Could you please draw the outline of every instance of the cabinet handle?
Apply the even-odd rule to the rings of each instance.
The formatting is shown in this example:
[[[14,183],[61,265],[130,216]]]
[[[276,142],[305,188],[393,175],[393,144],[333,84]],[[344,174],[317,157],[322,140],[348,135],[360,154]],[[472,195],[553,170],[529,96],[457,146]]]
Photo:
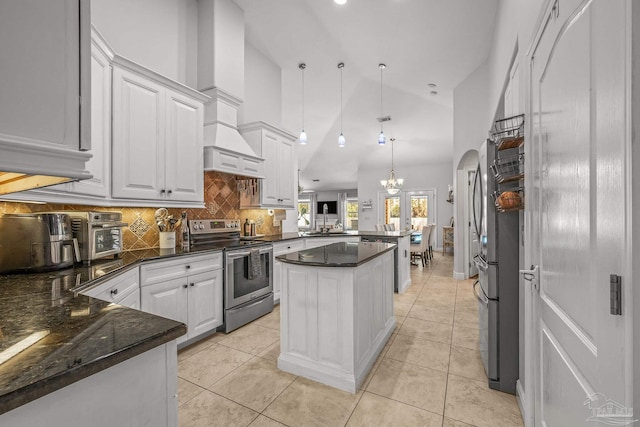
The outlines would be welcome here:
[[[118,293],[118,289],[114,289],[110,291],[111,295],[116,295]]]
[[[190,265],[186,265],[185,267],[186,269],[190,269],[192,267]]]
[[[168,190],[167,192],[168,194],[172,194],[172,190]]]
[[[162,194],[166,193],[165,192],[165,189],[161,189],[160,192]]]
[[[183,288],[188,288],[188,286],[189,285],[185,284],[184,283]]]
[[[190,286],[192,287],[196,284],[193,283],[191,283]]]

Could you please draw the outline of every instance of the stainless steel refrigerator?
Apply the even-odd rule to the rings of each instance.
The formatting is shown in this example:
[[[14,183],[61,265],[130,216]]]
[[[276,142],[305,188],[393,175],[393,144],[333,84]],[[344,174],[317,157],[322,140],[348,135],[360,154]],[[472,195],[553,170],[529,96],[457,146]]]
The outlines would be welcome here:
[[[479,237],[480,251],[473,257],[479,271],[478,280],[473,286],[479,305],[480,351],[490,388],[514,394],[519,373],[518,311],[519,307],[519,212],[497,212],[490,195],[497,189],[490,167],[496,158],[496,151],[493,143],[488,140],[482,144],[479,156],[480,160],[474,183],[473,210],[473,218],[475,230]]]

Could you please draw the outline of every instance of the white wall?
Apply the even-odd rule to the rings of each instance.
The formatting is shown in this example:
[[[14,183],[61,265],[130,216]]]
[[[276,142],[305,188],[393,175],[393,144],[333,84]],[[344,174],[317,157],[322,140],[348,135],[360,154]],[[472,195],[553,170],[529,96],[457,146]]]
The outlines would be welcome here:
[[[258,121],[263,121],[277,127],[282,127],[282,113],[281,68],[265,56],[249,43],[245,43],[245,68],[244,99],[239,111],[238,119],[239,123],[248,123]]]
[[[190,87],[196,87],[197,79],[197,0],[91,0],[91,21],[112,47],[116,53]]]
[[[412,191],[410,190],[436,189],[437,211],[436,221],[438,228],[436,247],[442,247],[442,239],[441,226],[448,226],[453,215],[453,205],[447,202],[448,192],[448,185],[453,183],[452,173],[453,164],[448,162],[433,164],[427,164],[420,166],[395,166],[396,177],[405,179],[403,190]],[[389,169],[359,169],[358,174],[358,202],[371,199],[373,203],[373,208],[363,210],[360,206],[359,219],[359,230],[370,231],[375,229],[379,208],[378,195],[382,190],[379,180],[388,178]]]

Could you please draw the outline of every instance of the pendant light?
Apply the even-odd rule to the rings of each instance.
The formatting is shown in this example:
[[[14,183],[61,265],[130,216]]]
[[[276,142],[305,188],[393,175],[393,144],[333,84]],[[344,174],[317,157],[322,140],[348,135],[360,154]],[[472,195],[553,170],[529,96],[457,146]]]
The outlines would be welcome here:
[[[401,178],[396,179],[394,169],[394,157],[393,144],[396,138],[390,138],[391,143],[392,157],[392,164],[391,169],[388,180],[381,180],[380,182],[384,189],[385,188],[389,195],[393,195],[397,194],[400,190],[403,184],[404,180]]]
[[[299,66],[300,71],[301,69],[302,91],[302,130],[299,137],[299,142],[302,146],[307,144],[307,135],[304,129],[305,108],[304,101],[305,97],[304,96],[304,71],[306,67],[306,63],[300,63]]]
[[[342,131],[343,119],[343,83],[342,72],[344,67],[344,63],[340,62],[337,66],[340,71],[340,133],[338,139],[338,146],[342,149],[345,145],[346,141]]]
[[[381,111],[379,120],[380,122],[380,133],[378,137],[378,145],[385,145],[386,141],[386,138],[383,132],[383,123],[385,120],[383,113],[383,71],[387,66],[383,63],[379,63],[380,73],[380,109]]]

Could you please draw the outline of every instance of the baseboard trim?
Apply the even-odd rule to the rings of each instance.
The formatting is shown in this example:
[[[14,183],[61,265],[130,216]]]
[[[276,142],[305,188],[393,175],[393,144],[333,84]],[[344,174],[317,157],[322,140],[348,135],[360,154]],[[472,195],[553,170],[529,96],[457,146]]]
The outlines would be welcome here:
[[[524,389],[520,380],[517,380],[516,385],[516,395],[519,407],[521,414],[525,427],[529,427],[533,424],[527,421],[529,421],[526,410],[526,401]]]
[[[459,280],[466,280],[465,273],[463,272],[456,272],[454,271],[453,275],[454,279]]]

